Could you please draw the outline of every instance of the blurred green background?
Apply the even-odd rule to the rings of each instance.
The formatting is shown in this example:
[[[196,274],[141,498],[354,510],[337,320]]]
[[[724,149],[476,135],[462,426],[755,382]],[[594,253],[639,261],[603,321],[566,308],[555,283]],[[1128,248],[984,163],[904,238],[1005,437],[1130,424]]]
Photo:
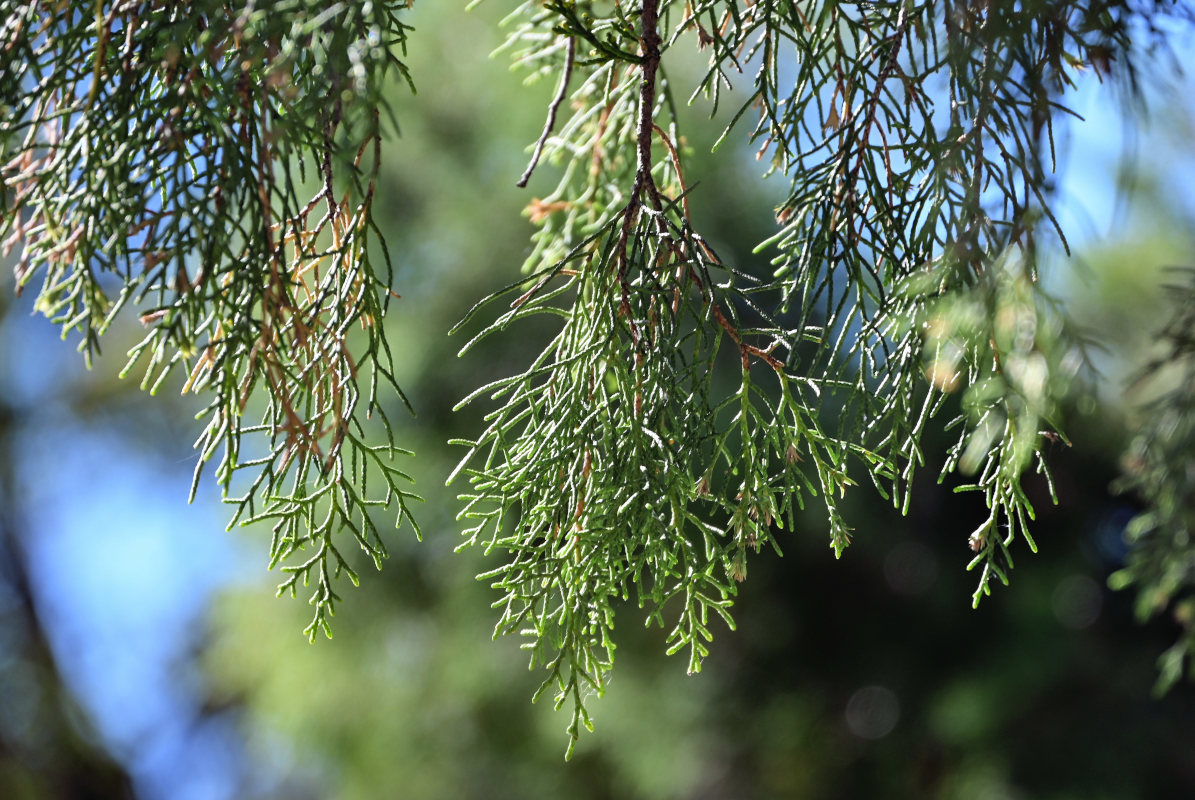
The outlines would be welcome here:
[[[0,317],[0,798],[140,797],[163,798],[950,798],[1171,798],[1195,796],[1195,692],[1187,683],[1154,700],[1155,659],[1176,634],[1166,623],[1136,624],[1129,596],[1109,593],[1103,582],[1124,556],[1121,534],[1135,501],[1109,492],[1133,416],[1124,378],[1147,350],[1165,314],[1162,267],[1192,262],[1188,86],[1162,98],[1134,171],[1123,171],[1116,108],[1090,84],[1074,95],[1094,121],[1069,129],[1065,216],[1079,256],[1048,277],[1074,315],[1103,341],[1093,393],[1076,398],[1066,428],[1075,445],[1050,452],[1061,502],[1053,508],[1040,481],[1027,480],[1039,511],[1036,557],[1018,542],[1013,583],[972,611],[967,536],[985,514],[979,499],[937,485],[932,454],[907,518],[865,490],[854,492],[855,544],[836,562],[816,513],[783,539],[786,556],[756,558],[737,603],[738,632],[721,627],[701,675],[686,677],[684,660],[664,656],[664,632],[645,628],[633,604],[621,612],[618,663],[607,696],[592,705],[597,728],[564,763],[566,715],[528,701],[539,681],[513,639],[491,642],[493,593],[472,577],[489,564],[477,550],[456,554],[455,489],[442,486],[459,454],[443,443],[479,430],[479,406],[455,415],[451,407],[474,387],[522,366],[543,333],[527,326],[457,360],[464,338],[445,333],[480,296],[517,276],[532,228],[520,211],[553,185],[552,164],[544,163],[527,191],[515,188],[554,86],[526,86],[498,55],[500,2],[463,15],[455,4],[420,3],[408,61],[420,90],[392,97],[403,135],[388,144],[381,219],[398,266],[396,312],[387,322],[402,384],[419,413],[399,426],[422,496],[423,543],[403,529],[390,536],[391,560],[343,598],[331,642],[306,643],[307,606],[273,596],[264,529],[222,533],[224,511],[211,485],[187,508],[194,407],[167,393],[151,400],[115,377],[136,324],[113,332],[93,373],[3,281]],[[706,155],[719,129],[694,113],[687,170],[697,224],[724,257],[752,269],[767,269],[751,247],[769,233],[777,187],[761,182],[749,149]]]

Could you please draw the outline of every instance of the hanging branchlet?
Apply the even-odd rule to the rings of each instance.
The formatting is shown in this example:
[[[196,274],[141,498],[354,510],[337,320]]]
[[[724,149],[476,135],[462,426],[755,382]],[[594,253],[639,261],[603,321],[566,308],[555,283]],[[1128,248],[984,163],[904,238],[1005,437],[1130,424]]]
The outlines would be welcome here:
[[[840,552],[850,537],[836,505],[848,484],[847,456],[877,457],[826,432],[815,408],[820,382],[786,368],[799,344],[817,334],[784,326],[754,299],[759,281],[730,269],[691,224],[669,81],[663,72],[662,2],[645,0],[632,30],[613,8],[611,19],[597,20],[569,11],[570,30],[588,19],[592,31],[625,31],[613,50],[636,55],[633,67],[612,59],[564,53],[564,66],[585,76],[571,96],[573,114],[544,150],[566,161],[556,192],[530,205],[542,247],[529,260],[530,276],[484,302],[514,295],[509,308],[462,350],[522,319],[545,313],[561,320],[560,332],[524,373],[481,388],[466,403],[485,395],[503,405],[487,416],[487,425],[457,469],[472,483],[461,518],[472,520],[467,542],[507,552],[509,562],[484,575],[502,594],[496,635],[519,632],[530,636],[531,665],[548,671],[539,694],[553,691],[558,705],[572,702],[571,742],[591,723],[584,696],[602,692],[613,660],[613,605],[632,598],[646,609],[647,619],[667,627],[668,652],[687,651],[690,672],[698,672],[712,636],[712,613],[733,627],[729,609],[750,554],[768,545],[780,550],[773,531],[792,526],[807,497],[821,495],[833,522],[832,540]],[[534,21],[547,28],[539,8],[527,8]],[[525,26],[515,35],[535,39]]]
[[[905,511],[915,470],[926,459],[919,442],[927,424],[952,392],[965,390],[958,440],[940,477],[959,471],[975,480],[960,488],[982,491],[991,515],[970,542],[984,542],[974,567],[983,566],[975,600],[987,592],[990,576],[1006,579],[1012,535],[1019,531],[1034,548],[1026,523],[1035,513],[1019,483],[1028,466],[1045,472],[1042,431],[1056,436],[1059,405],[1084,358],[1084,342],[1073,335],[1036,278],[1044,241],[1068,248],[1052,209],[1053,129],[1055,117],[1070,113],[1060,101],[1078,71],[1112,54],[1129,74],[1135,57],[1123,15],[1153,12],[1138,5],[1041,1],[1031,8],[986,2],[864,4],[828,3],[806,10],[789,3],[760,4],[725,12],[710,39],[714,55],[700,89],[717,103],[728,74],[745,60],[759,64],[752,93],[735,114],[733,125],[753,117],[758,153],[791,182],[792,192],[776,213],[781,230],[762,247],[775,248],[775,287],[802,327],[824,326],[823,346],[809,351],[803,368],[836,380],[819,401],[838,415],[839,435],[883,454],[888,470],[870,474],[877,487]],[[997,334],[1004,318],[1023,324],[1013,338]]]
[[[151,393],[177,373],[184,389],[208,398],[196,472],[222,449],[216,477],[240,522],[270,520],[275,527],[270,559],[288,574],[280,592],[311,584],[314,617],[306,633],[326,632],[336,599],[335,577],[357,578],[343,550],[345,532],[378,564],[386,549],[369,511],[397,507],[399,521],[409,517],[409,478],[394,465],[398,455],[387,417],[390,396],[400,397],[381,325],[392,299],[390,262],[373,220],[374,184],[380,160],[381,83],[406,69],[397,59],[408,30],[398,16],[409,2],[350,3],[208,2],[186,4],[96,3],[94,15],[80,14],[74,3],[2,3],[0,169],[5,201],[0,216],[5,251],[17,251],[17,289],[36,287],[35,307],[70,333],[77,332],[87,362],[99,352],[101,337],[122,307],[135,305],[148,335],[131,352],[126,372],[139,371]]]
[[[584,696],[602,691],[613,660],[613,606],[631,599],[668,630],[668,652],[686,651],[693,672],[708,652],[711,611],[733,626],[729,608],[752,554],[793,526],[808,497],[820,496],[836,555],[852,536],[837,502],[860,475],[905,511],[928,422],[959,394],[958,441],[947,453],[942,478],[961,472],[987,503],[988,519],[966,539],[980,574],[976,603],[994,578],[1006,581],[1015,537],[1028,540],[1034,511],[1020,481],[1031,467],[1048,476],[1042,441],[1058,437],[1058,407],[1084,362],[1084,348],[1036,277],[1044,250],[1067,248],[1052,208],[1053,130],[1065,90],[1083,67],[1132,81],[1136,56],[1125,19],[1167,12],[1166,3],[1041,1],[1026,5],[981,2],[799,3],[726,0],[536,0],[513,13],[507,49],[519,64],[560,86],[532,159],[559,169],[557,188],[527,205],[536,230],[524,278],[470,312],[513,298],[472,343],[531,316],[550,315],[560,329],[524,372],[483,387],[465,400],[496,403],[454,474],[468,476],[466,542],[504,553],[506,561],[484,575],[501,595],[496,635],[518,632],[547,677],[540,690],[573,707],[570,742],[591,723]],[[692,45],[710,59],[689,101],[706,96],[715,114],[731,99],[736,106],[720,144],[739,126],[792,189],[777,211],[778,233],[759,246],[773,257],[773,275],[724,263],[693,226],[688,205],[710,201],[685,182],[668,53]],[[571,115],[555,125],[566,90]]]
[[[1180,628],[1179,639],[1159,657],[1160,674],[1155,692],[1162,694],[1184,676],[1195,677],[1195,567],[1195,269],[1175,270],[1175,281],[1164,288],[1174,304],[1171,316],[1159,335],[1160,351],[1133,378],[1132,393],[1151,398],[1134,409],[1138,428],[1124,460],[1119,490],[1137,494],[1146,506],[1127,526],[1126,537],[1130,546],[1126,565],[1108,579],[1113,588],[1135,587],[1137,591],[1136,613],[1142,621],[1167,612]]]

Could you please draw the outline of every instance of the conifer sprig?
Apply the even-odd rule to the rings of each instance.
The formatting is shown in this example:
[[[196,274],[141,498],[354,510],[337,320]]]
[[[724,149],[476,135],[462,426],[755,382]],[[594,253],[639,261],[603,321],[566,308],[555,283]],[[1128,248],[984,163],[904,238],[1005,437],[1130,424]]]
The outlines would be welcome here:
[[[715,615],[733,627],[730,607],[751,555],[795,527],[808,499],[819,497],[831,547],[840,556],[853,533],[838,505],[847,488],[865,480],[905,511],[929,419],[951,406],[959,439],[946,453],[940,481],[959,472],[985,500],[987,516],[968,538],[980,576],[975,603],[1011,569],[1014,539],[1032,540],[1033,509],[1021,480],[1030,467],[1048,475],[1044,444],[1058,439],[1058,406],[1084,359],[1083,346],[1037,278],[1046,253],[1068,248],[1053,208],[1054,121],[1069,114],[1063,95],[1081,69],[1126,86],[1135,101],[1137,56],[1168,37],[1159,17],[1191,15],[1174,0],[913,0],[801,3],[794,0],[526,0],[512,15],[508,50],[521,65],[557,86],[521,185],[538,169],[559,169],[557,187],[527,205],[536,230],[522,279],[478,305],[484,313],[508,303],[465,349],[530,317],[554,318],[560,329],[524,372],[483,387],[466,400],[496,403],[454,474],[466,475],[467,540],[506,557],[484,576],[499,591],[497,634],[521,633],[558,706],[571,703],[570,748],[590,721],[586,695],[602,692],[613,663],[615,607],[633,599],[695,673],[707,654]],[[399,16],[414,1],[334,2],[61,3],[0,1],[0,240],[17,254],[17,287],[37,286],[36,308],[79,337],[88,362],[118,311],[135,305],[148,334],[129,356],[152,392],[174,374],[208,399],[196,473],[221,450],[216,476],[238,520],[273,523],[272,561],[288,573],[280,592],[313,582],[311,636],[328,628],[340,572],[357,579],[342,546],[349,536],[378,564],[386,549],[371,512],[384,508],[407,520],[413,500],[382,396],[399,391],[382,325],[393,296],[389,254],[372,217],[381,150],[382,82],[407,75],[400,58],[409,30]],[[771,265],[725,263],[694,224],[690,204],[712,202],[687,181],[679,102],[687,97],[726,117],[721,144],[743,135],[790,192],[776,210],[777,232],[760,246]],[[1156,405],[1161,427],[1143,427],[1127,481],[1151,506],[1132,528],[1138,549],[1119,582],[1141,584],[1143,609],[1160,610],[1190,583],[1186,437],[1189,380]],[[676,95],[670,52],[695,46],[709,61]],[[1187,365],[1191,320],[1181,314],[1167,333],[1167,363]],[[1177,676],[1195,640],[1190,633],[1163,660],[1164,683]],[[1190,602],[1176,602],[1181,621],[1195,619]]]
[[[547,313],[560,321],[559,333],[524,372],[482,388],[464,402],[487,398],[499,404],[457,469],[472,483],[461,518],[471,520],[466,542],[505,552],[507,561],[484,575],[500,591],[498,634],[520,632],[560,704],[573,702],[572,739],[589,722],[584,693],[601,692],[613,659],[613,604],[632,599],[669,630],[668,651],[686,650],[694,672],[708,651],[710,610],[727,620],[736,584],[746,576],[747,554],[771,543],[809,496],[821,496],[833,549],[841,555],[852,532],[836,501],[862,477],[905,511],[916,469],[928,460],[920,444],[930,418],[951,405],[959,440],[946,454],[940,481],[960,472],[988,506],[987,518],[967,539],[979,577],[974,602],[1007,577],[1017,536],[1036,548],[1029,526],[1035,511],[1020,481],[1030,467],[1049,476],[1043,448],[1058,438],[1059,406],[1085,359],[1083,346],[1037,278],[1043,253],[1068,248],[1053,210],[1054,124],[1068,112],[1061,99],[1080,69],[1133,83],[1136,56],[1127,19],[1151,19],[1169,4],[1099,1],[820,3],[732,0],[545,0],[524,3],[511,16],[507,48],[518,63],[559,86],[527,174],[542,160],[560,170],[557,188],[527,206],[536,230],[524,280],[495,296],[511,303],[479,336],[495,335],[522,319]],[[686,184],[669,52],[694,45],[710,58],[688,99],[708,98],[714,113],[734,103],[720,146],[740,127],[792,191],[776,212],[778,232],[758,248],[772,258],[772,272],[723,262],[691,223],[689,203],[711,202]],[[556,125],[563,98],[572,114]]]
[[[187,390],[209,398],[195,475],[222,448],[216,477],[236,511],[232,521],[273,521],[272,564],[286,563],[283,591],[314,581],[310,635],[326,627],[337,597],[333,579],[342,572],[357,580],[341,547],[343,530],[377,563],[386,550],[369,512],[376,507],[397,508],[400,523],[415,498],[394,460],[405,452],[395,445],[387,416],[390,391],[400,396],[381,326],[392,296],[389,257],[373,221],[374,184],[380,160],[382,83],[405,69],[398,57],[408,30],[398,16],[409,2],[204,2],[195,3],[98,2],[84,14],[79,3],[0,3],[3,37],[0,41],[0,176],[5,200],[0,221],[6,251],[18,248],[17,287],[37,286],[36,307],[69,333],[78,332],[87,362],[99,351],[101,336],[124,305],[136,306],[148,335],[132,350],[125,372],[142,371],[144,386],[154,392],[175,372]]]

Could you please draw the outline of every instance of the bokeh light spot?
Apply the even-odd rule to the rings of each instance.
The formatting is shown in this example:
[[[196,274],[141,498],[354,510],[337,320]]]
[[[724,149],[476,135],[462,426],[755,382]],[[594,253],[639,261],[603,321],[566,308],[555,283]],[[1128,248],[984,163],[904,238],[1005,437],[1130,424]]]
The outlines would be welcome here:
[[[845,714],[846,725],[852,734],[863,739],[876,740],[883,738],[893,731],[899,719],[900,712],[898,699],[894,692],[882,686],[866,686],[853,693],[847,704]]]
[[[1052,595],[1052,608],[1056,618],[1062,625],[1073,630],[1082,630],[1092,625],[1100,615],[1103,603],[1102,592],[1098,584],[1088,576],[1076,574],[1066,577],[1059,582]]]

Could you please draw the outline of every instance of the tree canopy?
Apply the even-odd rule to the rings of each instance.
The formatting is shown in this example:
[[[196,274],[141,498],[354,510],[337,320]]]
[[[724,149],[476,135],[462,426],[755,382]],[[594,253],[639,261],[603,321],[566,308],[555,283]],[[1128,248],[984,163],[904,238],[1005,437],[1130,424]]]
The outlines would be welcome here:
[[[697,672],[711,640],[711,616],[726,621],[751,557],[765,547],[780,551],[806,503],[820,505],[829,544],[840,556],[855,532],[841,499],[860,484],[907,512],[917,467],[944,462],[939,479],[981,497],[989,513],[978,529],[958,531],[974,553],[975,603],[1011,570],[1016,539],[1035,550],[1026,474],[1049,474],[1049,448],[1067,441],[1060,408],[1086,377],[1088,342],[1048,291],[1041,268],[1070,254],[1054,208],[1055,128],[1069,113],[1065,93],[1081,71],[1095,72],[1131,113],[1145,98],[1140,74],[1167,65],[1167,38],[1190,18],[1184,5],[1164,0],[844,3],[530,0],[510,12],[506,51],[530,80],[555,87],[521,185],[550,172],[557,185],[529,202],[531,252],[507,289],[482,300],[461,324],[463,353],[496,336],[542,336],[539,354],[520,370],[487,383],[463,401],[486,411],[450,479],[460,482],[465,542],[503,555],[484,577],[498,590],[496,634],[523,634],[546,691],[573,708],[572,738],[589,722],[584,698],[603,689],[614,658],[614,609],[632,600]],[[310,636],[328,628],[342,573],[357,582],[350,551],[355,542],[379,567],[387,551],[380,520],[417,524],[394,399],[408,403],[394,376],[393,351],[422,343],[386,339],[381,320],[401,303],[391,270],[392,242],[383,241],[374,214],[384,131],[419,113],[419,96],[391,87],[420,85],[402,61],[419,36],[406,25],[410,2],[279,2],[96,5],[93,15],[64,3],[2,3],[0,157],[5,199],[0,234],[16,253],[17,288],[35,286],[37,308],[78,338],[89,360],[120,309],[133,306],[147,332],[125,367],[153,391],[177,373],[183,390],[206,398],[195,481],[211,458],[236,522],[267,522],[273,529],[271,560],[287,573],[280,592],[312,587]],[[1142,615],[1170,609],[1187,631],[1163,661],[1163,682],[1178,679],[1195,640],[1195,611],[1183,596],[1192,579],[1192,316],[1182,303],[1164,334],[1170,345],[1141,375],[1162,387],[1126,460],[1125,488],[1139,491],[1148,507],[1129,528],[1135,546],[1113,583],[1138,586]],[[775,210],[774,230],[749,258],[723,259],[697,221],[720,201],[686,179],[693,125],[716,125],[719,158],[746,146],[787,191]],[[922,445],[935,417],[955,435],[941,458]]]

